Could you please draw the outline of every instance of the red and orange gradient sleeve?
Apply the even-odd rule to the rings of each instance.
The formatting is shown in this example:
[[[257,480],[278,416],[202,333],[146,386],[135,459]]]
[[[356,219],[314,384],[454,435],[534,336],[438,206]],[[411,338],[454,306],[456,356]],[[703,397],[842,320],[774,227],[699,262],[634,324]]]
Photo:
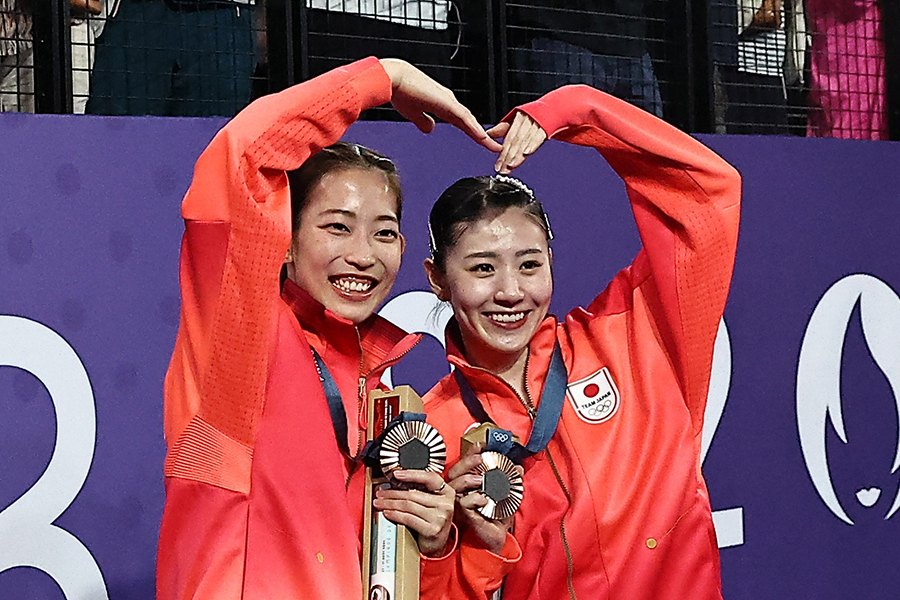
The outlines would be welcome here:
[[[499,589],[506,575],[521,558],[522,553],[517,541],[512,534],[507,534],[505,544],[500,553],[496,554],[484,548],[471,531],[466,531],[457,545],[453,539],[454,548],[438,558],[422,557],[421,572],[420,595],[421,600],[456,599],[489,600],[494,592]]]
[[[248,589],[245,577],[248,501],[253,452],[264,402],[269,358],[274,339],[279,299],[279,273],[291,235],[290,200],[286,171],[299,167],[311,154],[338,140],[363,110],[390,101],[392,84],[377,60],[370,57],[252,103],[221,130],[200,157],[181,209],[186,225],[180,264],[182,299],[181,324],[165,384],[165,432],[169,450],[165,466],[167,499],[159,539],[157,593],[159,600],[221,600],[262,597],[260,590]]]
[[[229,455],[241,464],[227,479],[207,482],[244,492],[248,483],[247,458],[240,448],[252,449],[264,400],[265,384],[279,298],[279,274],[291,236],[290,197],[286,171],[299,167],[311,154],[338,140],[362,110],[390,100],[391,82],[376,58],[360,61],[252,103],[217,134],[196,163],[193,180],[181,207],[186,226],[181,258],[182,320],[166,383],[165,427],[170,453],[166,473],[205,481],[214,477],[202,465],[190,466],[203,459],[173,460],[173,450],[184,445],[184,431],[204,430],[207,438],[221,434],[230,441],[223,443]]]
[[[529,114],[552,138],[597,149],[624,181],[643,245],[634,267],[633,280],[639,280],[647,274],[644,294],[667,351],[674,364],[696,433],[701,432],[715,337],[729,290],[737,242],[741,191],[741,176],[731,165],[695,139],[641,109],[587,86],[575,85],[554,90],[538,100],[517,109]],[[586,311],[598,312],[592,304]]]

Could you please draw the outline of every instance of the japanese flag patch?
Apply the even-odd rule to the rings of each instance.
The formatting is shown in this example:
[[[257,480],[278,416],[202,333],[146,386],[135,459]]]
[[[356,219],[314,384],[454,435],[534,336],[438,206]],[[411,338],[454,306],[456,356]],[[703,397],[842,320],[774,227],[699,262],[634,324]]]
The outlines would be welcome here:
[[[596,424],[602,423],[608,420],[617,412],[620,401],[619,392],[612,378],[608,368],[604,367],[590,376],[568,385],[566,394],[579,417],[587,423]]]

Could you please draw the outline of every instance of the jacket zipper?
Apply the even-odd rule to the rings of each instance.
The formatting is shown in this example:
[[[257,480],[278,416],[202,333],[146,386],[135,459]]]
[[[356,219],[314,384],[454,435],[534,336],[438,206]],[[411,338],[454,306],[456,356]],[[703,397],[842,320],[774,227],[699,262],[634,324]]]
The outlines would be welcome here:
[[[354,459],[359,456],[362,446],[362,431],[359,426],[363,407],[366,395],[366,377],[363,373],[364,363],[364,357],[361,336],[358,327],[354,325],[354,330],[356,334],[360,353],[357,406],[357,420],[355,428],[357,433],[357,445],[356,450],[350,458],[351,462],[345,484],[345,489],[348,489],[353,476],[358,466],[358,461]]]
[[[525,371],[525,387],[526,397],[524,398],[507,382],[488,370],[480,367],[469,365],[469,368],[480,370],[490,374],[499,379],[511,390],[523,406],[533,423],[536,413],[528,384],[528,369],[530,357],[530,352],[526,358]],[[571,550],[568,543],[565,525],[565,514],[560,521],[560,533],[566,557],[567,567],[567,584],[570,600],[577,600],[572,579],[574,570]],[[548,448],[544,448],[545,452],[554,475],[564,494],[570,508],[572,504],[571,495],[562,479],[554,460]]]
[[[574,569],[571,552],[567,539],[564,514],[561,518],[559,528],[567,562],[567,584],[570,600],[578,600],[574,589],[573,578],[573,573]],[[536,413],[528,382],[528,371],[530,352],[526,357],[524,386],[526,395],[525,399],[519,398],[525,407],[533,423]],[[567,500],[568,506],[572,507],[572,500],[569,492],[560,474],[549,449],[549,441],[548,446],[544,449],[549,463],[556,479],[560,486]]]
[[[367,373],[363,375],[364,361],[362,342],[358,327],[355,327],[355,329],[360,350],[360,361],[358,385],[357,429],[357,448],[354,456],[359,456],[363,446],[364,429],[360,429],[359,425],[362,421],[363,417],[363,409],[367,402],[367,395],[366,386],[368,377],[373,373],[384,367],[387,364],[399,361],[418,345],[419,339],[409,348],[396,357],[377,365]],[[348,476],[345,482],[345,489],[349,487],[350,482],[358,466],[358,462],[355,460],[348,470]],[[366,410],[365,421],[367,427],[368,415]]]
[[[576,596],[572,579],[574,569],[571,551],[568,544],[565,523],[565,514],[560,521],[560,533],[566,557],[567,567],[567,583],[570,600],[576,600]],[[572,500],[568,490],[561,477],[549,449],[545,449],[546,454],[552,470],[567,500],[569,507],[572,505]]]

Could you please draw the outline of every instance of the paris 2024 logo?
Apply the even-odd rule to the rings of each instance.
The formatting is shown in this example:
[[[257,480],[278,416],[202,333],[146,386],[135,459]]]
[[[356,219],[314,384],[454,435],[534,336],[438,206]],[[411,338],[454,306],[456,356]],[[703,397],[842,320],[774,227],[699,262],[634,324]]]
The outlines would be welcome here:
[[[845,446],[852,442],[847,434],[845,414],[847,402],[842,402],[842,391],[847,394],[847,386],[842,387],[843,354],[850,329],[851,319],[858,305],[859,319],[868,354],[887,382],[884,391],[865,398],[865,402],[890,402],[900,419],[900,297],[884,282],[868,274],[854,274],[839,280],[826,291],[812,314],[801,346],[797,374],[796,401],[799,437],[806,466],[813,484],[823,502],[835,516],[851,526],[855,524],[848,511],[863,515],[865,511],[887,506],[887,501],[879,502],[884,496],[894,496],[882,519],[889,520],[900,508],[900,491],[865,481],[856,481],[854,494],[839,494],[836,490],[834,473],[829,466],[828,437],[834,434]],[[884,461],[883,469],[895,475],[900,467],[900,438],[893,448],[893,462]],[[852,440],[854,446],[873,442],[858,437]],[[854,499],[860,505],[848,510]],[[880,476],[882,482],[892,479]]]

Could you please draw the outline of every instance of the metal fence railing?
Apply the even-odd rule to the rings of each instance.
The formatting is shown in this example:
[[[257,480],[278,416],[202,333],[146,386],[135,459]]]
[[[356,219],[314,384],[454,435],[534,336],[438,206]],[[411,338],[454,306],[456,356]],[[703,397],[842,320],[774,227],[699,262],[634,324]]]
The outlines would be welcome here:
[[[691,132],[800,135],[900,140],[900,4],[888,0],[505,0],[464,3],[451,0],[0,0],[0,110],[201,116],[234,114],[254,97],[281,89],[357,58],[372,55],[406,58],[452,89],[485,122],[496,121],[509,108],[565,83],[584,82],[623,98]],[[375,110],[365,118],[395,118],[391,110]]]
[[[257,6],[245,0],[215,2],[207,0],[120,0],[112,4],[111,17],[97,43],[96,59],[91,79],[91,91],[87,106],[88,112],[103,114],[154,114],[187,116],[232,115],[250,101],[259,56],[256,17]]]
[[[720,52],[714,59],[715,83],[721,108],[716,121],[717,129],[731,133],[784,134],[867,139],[889,139],[888,77],[886,31],[881,2],[877,0],[842,2],[831,0],[717,0],[718,20],[710,24],[724,34],[717,40]]]
[[[32,34],[33,20],[29,4],[21,0],[0,0],[0,112],[14,111],[31,112],[35,111],[34,92],[34,64]]]

